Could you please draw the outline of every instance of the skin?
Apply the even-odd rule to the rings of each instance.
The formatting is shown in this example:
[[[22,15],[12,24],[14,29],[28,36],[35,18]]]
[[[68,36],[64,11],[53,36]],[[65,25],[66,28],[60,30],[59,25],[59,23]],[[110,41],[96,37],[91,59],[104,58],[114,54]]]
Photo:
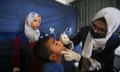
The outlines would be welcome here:
[[[46,44],[47,48],[51,51],[51,54],[49,58],[50,60],[58,63],[59,65],[61,62],[61,58],[62,56],[61,51],[65,51],[66,49],[61,42],[62,41],[58,41],[52,38],[50,38]]]
[[[95,33],[101,34],[102,35],[106,35],[107,31],[107,24],[106,24],[103,22],[99,20],[95,20],[92,25],[92,27]]]
[[[32,22],[31,26],[33,30],[35,30],[39,28],[40,26],[41,20],[41,16],[37,16]]]

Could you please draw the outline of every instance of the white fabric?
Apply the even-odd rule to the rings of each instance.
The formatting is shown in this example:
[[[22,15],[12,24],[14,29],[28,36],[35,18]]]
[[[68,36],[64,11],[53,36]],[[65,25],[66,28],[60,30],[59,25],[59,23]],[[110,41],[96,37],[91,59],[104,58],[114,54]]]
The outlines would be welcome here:
[[[89,58],[92,54],[93,44],[93,42],[90,32],[89,32],[86,39],[84,47],[82,52],[82,56]]]
[[[54,0],[57,2],[61,3],[65,5],[70,5],[71,1],[72,2],[76,0]]]
[[[99,18],[104,17],[106,21],[107,25],[108,31],[105,38],[97,39],[98,38],[94,39],[91,35],[89,31],[87,37],[87,38],[85,42],[84,49],[83,47],[82,55],[86,57],[90,57],[92,54],[93,46],[95,50],[96,49],[97,49],[101,47],[102,48],[104,48],[106,43],[115,31],[119,26],[120,24],[120,11],[118,9],[111,7],[106,7],[108,8],[104,8],[99,11],[95,16],[92,21],[93,21]]]
[[[115,55],[116,55],[120,56],[120,44],[115,50]]]
[[[39,14],[35,12],[30,12],[27,17],[26,21],[25,22],[25,31],[24,29],[25,34],[29,41],[30,42],[35,42],[39,39],[40,33],[39,29],[33,30],[31,26],[32,21],[38,16],[39,16]]]

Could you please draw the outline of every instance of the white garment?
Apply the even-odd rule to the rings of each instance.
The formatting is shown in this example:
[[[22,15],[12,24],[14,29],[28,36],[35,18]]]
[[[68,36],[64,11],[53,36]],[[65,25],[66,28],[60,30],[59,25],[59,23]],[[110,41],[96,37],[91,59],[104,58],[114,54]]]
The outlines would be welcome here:
[[[120,56],[120,44],[115,50],[115,55],[116,55]]]
[[[30,42],[35,42],[39,39],[40,33],[39,29],[33,30],[31,26],[32,21],[38,16],[39,16],[39,14],[35,12],[30,12],[27,17],[26,21],[25,22],[25,31],[24,29],[25,34],[29,41]]]
[[[93,49],[93,45],[95,50],[96,49],[97,49],[101,47],[101,48],[105,47],[106,42],[109,40],[109,39],[119,26],[120,24],[120,11],[118,9],[111,7],[106,7],[108,8],[104,8],[99,11],[95,16],[92,21],[93,21],[102,17],[104,17],[106,21],[107,25],[108,31],[105,38],[96,39],[98,38],[95,39],[92,37],[90,32],[89,31],[86,39],[85,44],[83,48],[82,55],[89,58],[90,57],[91,57]]]
[[[65,5],[70,5],[71,1],[72,2],[76,0],[55,0],[55,1]]]

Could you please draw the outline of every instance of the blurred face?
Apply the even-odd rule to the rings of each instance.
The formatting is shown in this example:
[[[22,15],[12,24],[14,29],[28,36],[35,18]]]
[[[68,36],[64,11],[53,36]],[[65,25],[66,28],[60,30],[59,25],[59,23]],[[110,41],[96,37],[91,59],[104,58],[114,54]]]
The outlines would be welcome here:
[[[31,25],[34,30],[39,29],[41,21],[41,18],[42,17],[38,16],[33,20]]]
[[[57,56],[61,56],[61,54],[62,56],[61,51],[65,51],[66,49],[61,42],[62,41],[58,41],[52,38],[50,38],[47,43],[46,46],[48,46],[48,47],[52,54],[56,55]]]
[[[106,36],[107,30],[107,24],[106,24],[103,22],[99,20],[95,20],[94,23],[93,21],[90,27],[91,29],[91,34],[92,34],[94,38],[104,38]]]

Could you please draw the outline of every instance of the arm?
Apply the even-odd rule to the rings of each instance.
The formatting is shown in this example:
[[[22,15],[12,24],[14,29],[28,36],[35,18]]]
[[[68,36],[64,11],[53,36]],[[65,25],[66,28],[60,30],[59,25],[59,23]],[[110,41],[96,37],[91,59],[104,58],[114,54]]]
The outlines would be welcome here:
[[[79,62],[79,70],[82,72],[82,71],[86,71],[91,70],[92,71],[97,70],[95,71],[102,69],[103,71],[106,70],[110,70],[111,71],[112,70],[114,55],[114,49],[117,48],[118,45],[119,47],[120,43],[120,39],[115,39],[117,40],[109,41],[108,42],[106,45],[105,49],[103,50],[104,51],[99,54],[95,54],[97,55],[93,58],[89,58],[89,59],[82,56],[81,57],[80,61]]]
[[[70,46],[74,48],[74,46],[78,45],[81,41],[82,41],[84,45],[84,42],[88,33],[89,29],[89,27],[85,27],[81,28],[77,34],[75,35],[76,36],[71,39],[68,39],[70,38],[66,35],[63,34],[65,33],[61,34],[60,39],[62,43],[66,45],[70,44]],[[69,49],[71,49],[70,47]],[[68,47],[69,47],[69,46],[68,45]]]
[[[66,33],[62,33],[60,36],[60,40],[64,45],[65,47],[69,49],[73,49],[74,47],[73,43],[69,38]]]
[[[118,48],[116,47],[120,45],[120,38],[114,39],[110,38],[112,39],[108,39],[110,40],[106,43],[104,50],[102,50],[99,52],[97,52],[93,51],[93,53],[92,57],[95,61],[96,59],[95,63],[97,60],[97,65],[98,63],[101,64],[101,67],[103,71],[105,70],[109,71],[107,70],[112,70],[114,57],[114,52],[115,48]]]
[[[114,51],[120,44],[120,38],[112,41],[110,39],[106,45],[105,50],[98,55],[96,55],[95,59],[96,57],[96,61],[97,60],[101,63],[102,67],[103,68],[108,70],[112,68],[113,64],[114,56]],[[99,58],[98,59],[98,57],[99,57]]]
[[[13,71],[14,72],[17,70],[18,71],[20,71],[20,41],[18,35],[15,39],[14,46],[12,54],[12,59]]]
[[[74,44],[75,47],[79,42],[80,44],[81,38],[81,28],[79,31],[75,36],[75,38],[74,36],[71,40]]]
[[[79,62],[79,70],[80,72],[84,72],[89,71],[89,69],[91,62],[90,64],[90,59],[88,58],[86,58],[77,53],[73,51],[68,49],[67,51],[62,51],[61,53],[63,54],[66,61],[75,61]]]
[[[89,59],[82,56],[81,57],[81,58],[79,62],[79,71],[82,72],[89,71],[89,68],[91,64]]]
[[[71,39],[73,42],[75,47],[77,45],[82,41],[84,46],[84,42],[86,39],[86,37],[89,31],[89,27],[82,27],[84,28],[80,28],[80,29],[76,36]]]
[[[98,70],[101,69],[101,65],[97,60],[90,58],[88,58],[84,57],[77,53],[71,50],[68,49],[65,51],[60,52],[64,55],[66,61],[75,61],[79,62],[79,68],[80,72],[85,72],[91,70],[96,70],[94,69]]]

